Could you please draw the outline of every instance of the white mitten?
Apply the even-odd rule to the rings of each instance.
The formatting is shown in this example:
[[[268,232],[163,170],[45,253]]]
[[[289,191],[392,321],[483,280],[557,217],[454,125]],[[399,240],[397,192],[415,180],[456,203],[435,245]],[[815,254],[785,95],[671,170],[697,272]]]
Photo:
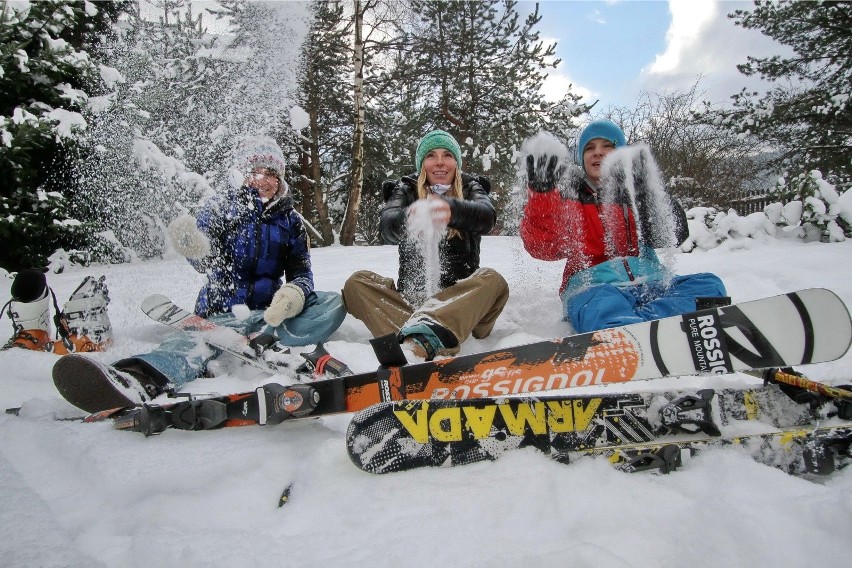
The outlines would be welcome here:
[[[168,233],[173,246],[176,251],[183,256],[189,259],[200,259],[210,254],[211,248],[210,242],[207,236],[197,228],[196,219],[190,215],[184,214],[174,219],[168,226]]]
[[[274,327],[279,325],[286,319],[292,318],[300,313],[304,307],[305,299],[305,294],[299,286],[288,283],[283,286],[275,293],[269,306],[264,313],[264,320],[270,325]]]

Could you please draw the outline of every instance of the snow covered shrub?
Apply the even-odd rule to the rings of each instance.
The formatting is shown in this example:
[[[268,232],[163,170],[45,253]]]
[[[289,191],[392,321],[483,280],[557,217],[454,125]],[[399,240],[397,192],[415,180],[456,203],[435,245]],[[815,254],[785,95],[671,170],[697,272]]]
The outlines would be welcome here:
[[[852,237],[852,192],[839,193],[834,186],[826,181],[817,169],[794,177],[788,182],[783,177],[779,179],[773,192],[780,197],[785,196],[794,198],[785,204],[778,202],[768,205],[765,209],[765,214],[774,225],[783,227],[784,231],[806,241],[838,242]]]
[[[75,267],[86,267],[96,264],[110,264],[127,263],[139,259],[138,255],[131,249],[121,244],[112,231],[104,231],[90,236],[85,248],[66,250],[61,248],[56,250],[48,259],[48,267],[50,272],[58,274]]]
[[[679,248],[685,252],[691,252],[696,249],[709,250],[725,243],[728,249],[748,248],[752,242],[769,238],[775,235],[775,227],[764,213],[753,213],[744,217],[738,215],[736,211],[731,209],[727,212],[718,212],[715,208],[697,207],[687,211],[687,216],[689,231],[689,237]]]

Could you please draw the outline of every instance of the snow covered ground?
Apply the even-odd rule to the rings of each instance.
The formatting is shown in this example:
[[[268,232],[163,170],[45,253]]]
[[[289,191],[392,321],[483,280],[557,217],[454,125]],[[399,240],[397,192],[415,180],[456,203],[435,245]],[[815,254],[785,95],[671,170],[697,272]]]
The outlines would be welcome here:
[[[54,390],[50,372],[56,356],[13,349],[0,353],[0,408],[24,405],[21,418],[0,414],[0,562],[5,566],[215,567],[222,566],[399,566],[745,567],[839,566],[848,562],[852,552],[852,469],[817,482],[796,478],[757,463],[732,448],[699,455],[671,475],[619,473],[602,460],[586,459],[563,466],[532,450],[513,452],[494,462],[443,470],[423,470],[384,476],[365,474],[349,463],[344,442],[347,414],[279,425],[200,432],[169,431],[152,438],[113,430],[110,423],[88,424],[51,419],[78,414]],[[679,273],[710,271],[720,274],[737,302],[809,287],[830,287],[852,307],[852,241],[824,244],[771,239],[736,250],[732,246],[669,256]],[[152,348],[169,331],[144,316],[137,306],[146,295],[161,292],[190,307],[202,280],[181,258],[104,267],[49,276],[61,304],[86,274],[106,274],[111,295],[110,314],[115,332],[115,346],[100,356],[107,362]],[[511,284],[511,298],[491,337],[467,340],[463,354],[565,334],[556,292],[563,264],[531,260],[515,237],[485,238],[482,264],[500,270]],[[335,247],[313,250],[317,289],[339,290],[348,275],[363,267],[396,277],[396,247]],[[358,373],[376,367],[365,326],[349,316],[326,347]],[[189,384],[193,392],[242,392],[270,379],[245,371]],[[657,380],[617,388],[718,387],[755,382],[746,376]],[[813,378],[837,385],[852,380],[852,353],[839,360],[802,369]],[[11,279],[0,279],[0,302],[8,301]],[[278,497],[292,483],[291,500],[279,510]],[[0,327],[10,333],[11,324],[4,320]]]

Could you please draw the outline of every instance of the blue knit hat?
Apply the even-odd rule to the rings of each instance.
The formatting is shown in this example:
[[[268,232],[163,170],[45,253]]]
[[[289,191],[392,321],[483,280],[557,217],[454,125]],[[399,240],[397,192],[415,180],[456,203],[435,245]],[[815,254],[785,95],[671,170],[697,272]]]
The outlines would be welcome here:
[[[598,120],[592,122],[584,128],[579,137],[577,148],[577,162],[583,168],[583,151],[587,143],[594,139],[601,138],[612,142],[616,148],[626,146],[626,141],[625,134],[619,126],[608,120]]]
[[[447,132],[442,130],[433,130],[425,135],[419,142],[415,154],[415,160],[416,170],[420,172],[424,157],[431,151],[437,149],[446,149],[452,153],[460,169],[462,154],[460,146],[453,136]]]

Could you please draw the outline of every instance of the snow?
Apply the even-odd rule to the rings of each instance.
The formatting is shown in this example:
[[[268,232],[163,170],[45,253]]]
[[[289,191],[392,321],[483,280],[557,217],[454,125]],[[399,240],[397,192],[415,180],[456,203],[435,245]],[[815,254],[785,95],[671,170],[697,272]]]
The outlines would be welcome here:
[[[344,440],[348,414],[277,425],[201,432],[169,431],[152,438],[113,430],[109,423],[89,424],[51,419],[55,416],[74,416],[79,413],[58,396],[51,381],[52,354],[12,350],[0,352],[1,407],[23,406],[22,417],[0,415],[0,533],[0,557],[6,566],[226,567],[255,565],[388,567],[453,566],[691,567],[836,566],[847,564],[852,550],[852,468],[816,482],[786,475],[729,448],[703,453],[670,475],[619,473],[601,459],[585,459],[563,466],[530,449],[507,454],[495,463],[376,476],[361,472],[348,460]],[[721,276],[735,302],[811,287],[830,287],[852,306],[852,242],[818,243],[766,238],[745,246],[673,254],[678,273],[712,271]],[[148,294],[163,293],[190,307],[202,280],[181,258],[72,270],[48,276],[61,304],[87,274],[107,274],[116,342],[109,352],[92,355],[107,362],[153,348],[169,331],[143,316],[138,306]],[[462,354],[566,334],[556,293],[563,263],[531,260],[516,237],[485,237],[482,263],[503,273],[510,285],[512,295],[490,338],[465,341]],[[351,272],[366,268],[396,278],[396,247],[331,247],[312,250],[317,288],[338,291]],[[358,373],[376,368],[365,325],[349,316],[325,347]],[[196,393],[242,391],[271,380],[247,368],[191,383],[186,388]],[[618,390],[754,384],[755,379],[740,375],[719,377],[682,377],[622,386]],[[833,384],[850,382],[852,353],[837,361],[803,368],[811,378]],[[0,302],[8,301],[11,279],[0,277]],[[290,501],[278,509],[279,495],[292,483]]]
[[[59,108],[52,110],[45,115],[47,119],[58,122],[54,128],[56,135],[56,140],[60,142],[62,138],[74,138],[76,130],[85,130],[87,126],[86,121],[80,113],[74,112]]]
[[[290,124],[294,131],[298,131],[310,126],[310,116],[303,108],[297,105],[290,108]]]
[[[447,229],[446,225],[435,221],[432,217],[440,211],[439,206],[443,201],[433,198],[416,201],[409,206],[407,213],[406,228],[413,241],[417,243],[417,250],[423,259],[424,277],[424,289],[426,296],[431,297],[440,290],[440,254],[439,247],[441,239],[446,235]]]

